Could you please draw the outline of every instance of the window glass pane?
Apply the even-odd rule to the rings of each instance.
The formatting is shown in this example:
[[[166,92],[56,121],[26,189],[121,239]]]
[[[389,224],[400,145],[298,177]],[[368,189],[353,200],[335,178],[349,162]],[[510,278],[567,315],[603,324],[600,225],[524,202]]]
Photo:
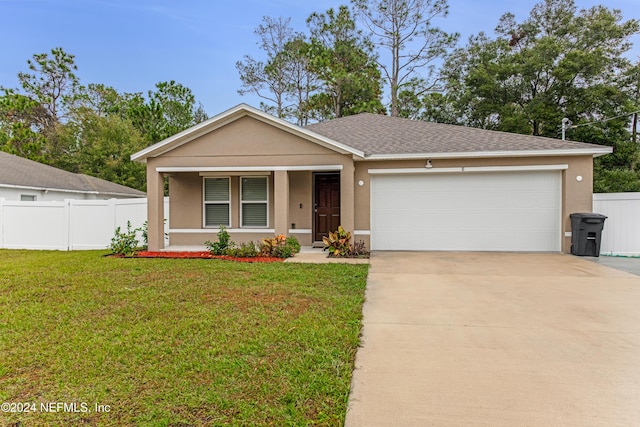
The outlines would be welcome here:
[[[242,203],[242,226],[249,226],[267,227],[267,203]]]
[[[36,196],[34,195],[23,195],[25,194],[21,195],[21,201],[36,201]]]
[[[229,178],[205,178],[205,201],[229,201]]]
[[[212,226],[217,227],[221,225],[229,226],[229,203],[224,203],[222,204],[209,204],[205,205],[205,226]]]
[[[242,178],[242,201],[267,201],[267,177],[252,177],[250,178]]]

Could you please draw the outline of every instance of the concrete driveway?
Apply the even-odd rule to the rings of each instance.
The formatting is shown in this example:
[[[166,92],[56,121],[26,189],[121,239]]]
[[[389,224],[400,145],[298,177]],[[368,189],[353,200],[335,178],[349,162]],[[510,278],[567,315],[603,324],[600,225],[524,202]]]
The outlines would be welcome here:
[[[475,425],[498,426],[640,426],[640,277],[569,255],[551,254],[440,253],[408,253],[377,253],[372,256],[364,310],[363,345],[358,351],[345,426],[458,426]]]

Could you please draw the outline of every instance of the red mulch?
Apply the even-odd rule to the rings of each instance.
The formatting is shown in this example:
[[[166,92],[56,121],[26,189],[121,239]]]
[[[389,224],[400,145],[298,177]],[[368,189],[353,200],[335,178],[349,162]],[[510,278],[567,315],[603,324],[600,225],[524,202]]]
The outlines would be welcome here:
[[[233,257],[222,255],[213,255],[209,252],[154,252],[142,251],[136,253],[135,257],[142,258],[174,258],[207,259],[219,259],[240,262],[258,263],[273,262],[281,262],[285,259],[272,257],[264,257],[260,256],[243,258],[239,257]]]

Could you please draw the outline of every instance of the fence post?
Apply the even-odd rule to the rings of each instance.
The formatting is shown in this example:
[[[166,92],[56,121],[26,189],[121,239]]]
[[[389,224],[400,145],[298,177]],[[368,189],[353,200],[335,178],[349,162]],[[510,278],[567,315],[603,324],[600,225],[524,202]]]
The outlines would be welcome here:
[[[4,218],[4,204],[5,200],[4,198],[0,198],[0,248],[4,248]]]
[[[66,246],[66,251],[70,251],[72,247],[72,241],[71,232],[72,234],[71,225],[71,205],[72,199],[64,199],[64,224],[66,228],[66,232],[64,234],[66,237],[66,242],[63,242],[63,246]]]

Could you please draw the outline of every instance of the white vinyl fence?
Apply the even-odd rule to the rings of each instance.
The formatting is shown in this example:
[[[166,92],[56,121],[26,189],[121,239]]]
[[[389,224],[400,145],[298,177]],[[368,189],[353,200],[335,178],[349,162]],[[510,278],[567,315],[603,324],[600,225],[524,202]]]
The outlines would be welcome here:
[[[142,227],[147,218],[147,198],[141,199],[79,200],[69,200],[50,202],[25,202],[0,200],[0,248],[19,249],[81,250],[98,249],[108,248],[117,226],[125,231],[129,220],[133,229]],[[165,213],[168,213],[168,198],[165,198]]]
[[[608,217],[605,221],[602,236],[600,253],[604,255],[640,256],[640,193],[602,193],[604,194],[593,194],[593,212],[602,214]]]
[[[79,200],[67,200],[60,202],[25,202],[0,200],[0,248],[21,249],[43,249],[66,250],[103,249],[108,247],[118,225],[124,230],[128,220],[134,229],[142,226],[147,217],[147,199]],[[604,214],[608,217],[604,225],[601,244],[601,255],[640,256],[640,193],[593,194],[593,212]],[[169,213],[168,198],[165,198],[165,217]],[[168,219],[165,225],[165,232],[168,232]]]

